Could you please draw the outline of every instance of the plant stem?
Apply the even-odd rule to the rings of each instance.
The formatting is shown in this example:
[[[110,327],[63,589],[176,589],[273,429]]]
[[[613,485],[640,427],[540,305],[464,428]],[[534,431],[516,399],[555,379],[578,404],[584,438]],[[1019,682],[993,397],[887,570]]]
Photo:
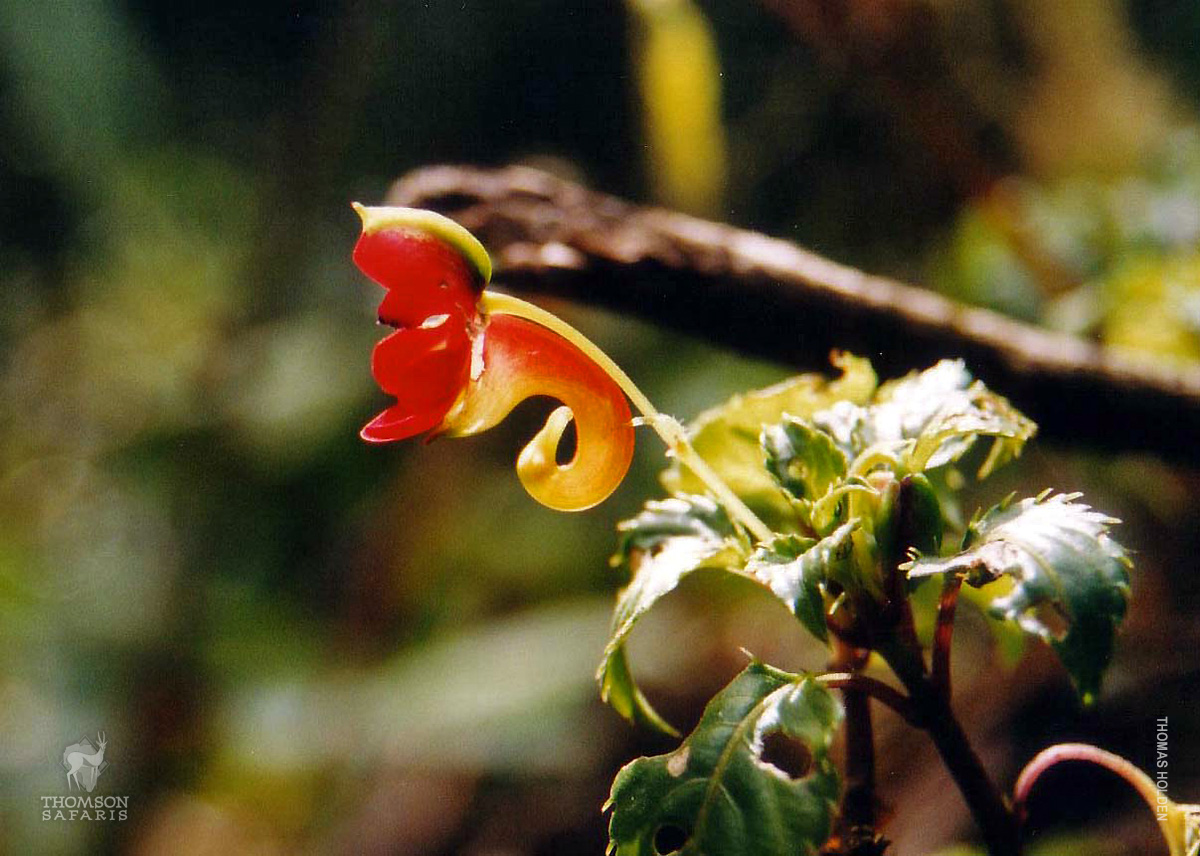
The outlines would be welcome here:
[[[931,659],[931,680],[935,688],[947,699],[951,697],[951,656],[954,621],[958,596],[962,585],[962,577],[956,574],[949,574],[945,577],[939,603],[933,640]]]
[[[1019,823],[990,779],[950,706],[949,681],[949,655],[957,588],[947,598],[945,589],[939,609],[938,635],[933,656],[933,675],[927,671],[922,649],[915,633],[905,577],[899,566],[916,536],[912,500],[913,482],[907,477],[901,481],[896,510],[898,525],[893,548],[885,558],[882,570],[886,596],[885,615],[889,618],[888,629],[872,646],[886,661],[908,692],[908,698],[916,713],[918,726],[928,732],[977,823],[991,856],[1019,856]]]
[[[903,707],[908,701],[891,687],[859,674],[869,655],[869,651],[856,648],[834,637],[832,668],[847,670],[823,676],[819,680],[827,686],[836,686],[842,690],[845,728],[845,789],[842,795],[838,834],[846,853],[858,853],[864,843],[874,845],[877,841],[874,737],[870,706],[870,694],[884,695],[892,704],[899,698]]]
[[[1018,814],[1023,812],[1032,788],[1040,776],[1050,768],[1064,761],[1080,761],[1095,764],[1116,773],[1134,788],[1152,810],[1156,808],[1159,793],[1150,777],[1126,759],[1095,746],[1079,743],[1067,743],[1053,746],[1042,751],[1031,760],[1021,772],[1014,790],[1014,800]]]
[[[1006,803],[977,756],[950,705],[949,700],[926,674],[919,650],[899,645],[883,645],[878,650],[905,686],[921,718],[921,725],[929,734],[942,759],[959,789],[978,826],[990,856],[1020,856],[1020,827],[1016,816]]]
[[[842,802],[843,822],[848,829],[867,827],[873,830],[876,824],[875,811],[875,764],[874,741],[869,698],[862,690],[848,684],[842,690],[846,729],[846,758],[845,773],[846,789]]]
[[[908,697],[891,686],[877,679],[855,672],[831,672],[815,676],[816,680],[827,687],[844,690],[848,688],[882,703],[896,713],[909,724],[915,727],[922,727],[920,716],[915,706]]]
[[[671,416],[659,412],[623,370],[605,353],[576,329],[559,318],[535,305],[510,295],[485,290],[480,299],[480,305],[484,312],[506,314],[525,318],[551,330],[574,344],[613,379],[644,418],[645,422],[656,432],[667,446],[669,454],[675,456],[702,481],[735,520],[743,526],[760,542],[770,540],[774,533],[733,492],[693,448],[682,425]]]
[[[1015,816],[1003,799],[971,746],[965,733],[947,702],[939,697],[939,701],[935,702],[926,726],[928,731],[979,826],[986,846],[991,856],[1017,856],[1020,852],[1019,825]]]
[[[1079,743],[1066,743],[1050,747],[1037,754],[1024,768],[1018,778],[1014,791],[1015,809],[1019,818],[1024,820],[1028,800],[1033,787],[1042,774],[1060,762],[1077,761],[1095,764],[1118,775],[1134,788],[1145,803],[1155,814],[1160,829],[1168,845],[1171,856],[1183,856],[1187,851],[1189,814],[1197,806],[1180,806],[1171,801],[1146,773],[1124,758],[1095,746]]]

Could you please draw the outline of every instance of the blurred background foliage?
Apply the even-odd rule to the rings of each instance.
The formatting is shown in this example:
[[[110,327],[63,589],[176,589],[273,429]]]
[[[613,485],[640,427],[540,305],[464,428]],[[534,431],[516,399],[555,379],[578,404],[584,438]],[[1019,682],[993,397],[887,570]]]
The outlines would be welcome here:
[[[355,432],[384,402],[367,372],[377,292],[348,263],[357,228],[349,200],[378,201],[398,174],[427,162],[533,163],[642,201],[656,201],[797,240],[847,263],[929,284],[962,299],[1171,361],[1200,358],[1200,7],[1186,2],[1087,0],[629,0],[621,2],[229,2],[163,4],[132,0],[0,1],[0,850],[16,853],[217,853],[567,854],[603,852],[601,805],[616,767],[635,754],[665,748],[600,706],[593,680],[617,580],[606,566],[615,524],[655,491],[662,450],[647,436],[626,485],[600,509],[569,517],[537,507],[520,490],[511,461],[548,406],[530,403],[500,429],[476,440],[367,448]],[[1083,713],[1045,651],[1029,650],[1016,674],[969,610],[956,645],[963,718],[1002,781],[1052,739],[1087,738],[1149,765],[1154,718],[1171,717],[1173,797],[1200,798],[1195,557],[1199,552],[1196,467],[1040,444],[990,483],[980,502],[1055,485],[1125,518],[1120,536],[1139,553],[1132,611],[1100,706]],[[668,718],[689,726],[706,698],[742,667],[741,645],[785,668],[821,668],[822,655],[771,601],[736,584],[699,578],[671,597],[634,637],[634,667]],[[683,417],[789,372],[620,318],[561,303],[556,306],[621,361],[660,406]],[[1157,853],[1153,818],[1105,774],[1065,768],[1030,822],[1046,853]],[[898,856],[930,853],[971,833],[926,742],[881,714],[881,775]],[[101,792],[130,795],[128,822],[42,822],[39,795],[64,793],[61,747],[100,729],[110,738]]]

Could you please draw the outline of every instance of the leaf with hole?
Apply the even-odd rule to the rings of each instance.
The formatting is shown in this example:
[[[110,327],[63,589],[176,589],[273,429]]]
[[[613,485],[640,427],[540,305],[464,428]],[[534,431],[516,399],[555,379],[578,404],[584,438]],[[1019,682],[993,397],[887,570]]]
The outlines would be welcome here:
[[[1131,563],[1125,549],[1108,535],[1110,527],[1118,521],[1076,501],[1079,494],[1051,495],[1049,491],[1014,503],[1010,497],[969,524],[961,553],[945,558],[917,558],[903,566],[912,578],[940,573],[959,573],[973,586],[981,586],[1005,576],[1012,578],[1013,590],[992,602],[992,611],[1051,644],[1072,677],[1085,703],[1094,701],[1104,670],[1111,659],[1116,629],[1125,613]]]
[[[828,753],[841,718],[841,707],[824,687],[807,676],[791,675],[755,661],[709,702],[697,727],[678,749],[666,755],[637,759],[619,771],[610,798],[609,853],[618,856],[654,856],[670,852],[693,856],[811,856],[828,839],[840,789],[839,775]]]
[[[633,571],[632,579],[620,593],[614,610],[612,630],[597,676],[601,689],[601,697],[628,719],[673,734],[673,729],[654,711],[636,686],[630,671],[624,645],[636,622],[660,599],[675,589],[685,576],[702,569],[720,569],[740,572],[750,553],[749,543],[738,532],[722,508],[710,498],[701,496],[677,496],[668,499],[648,502],[643,513],[618,525],[623,537],[613,564],[628,565]]]

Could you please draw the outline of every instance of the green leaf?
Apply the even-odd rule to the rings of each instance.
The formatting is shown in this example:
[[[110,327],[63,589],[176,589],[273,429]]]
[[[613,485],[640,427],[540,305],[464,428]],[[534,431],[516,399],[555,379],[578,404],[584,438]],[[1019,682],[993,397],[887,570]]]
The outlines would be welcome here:
[[[656,847],[655,838],[687,839],[675,852],[692,856],[810,856],[828,839],[841,783],[828,752],[842,715],[839,705],[824,687],[810,678],[787,674],[755,661],[709,702],[697,727],[678,749],[666,755],[637,759],[619,772],[612,787],[609,853],[618,856],[654,856],[664,851]],[[810,760],[806,769],[797,769],[775,750],[789,747],[794,753],[799,743]]]
[[[765,456],[766,469],[785,490],[798,499],[816,500],[825,495],[834,485],[845,477],[847,468],[846,456],[835,444],[829,435],[793,417],[786,417],[782,423],[763,427],[760,440]]]
[[[979,437],[994,437],[991,450],[978,472],[978,478],[983,479],[996,469],[1019,455],[1024,445],[1036,432],[1036,425],[1012,406],[1005,398],[989,390],[979,380],[957,395],[947,395],[940,410],[928,421],[919,435],[910,460],[911,469],[920,470],[941,466],[958,460],[972,447]]]
[[[723,508],[710,498],[699,495],[678,495],[668,499],[647,501],[643,511],[634,517],[618,524],[618,532],[622,535],[617,554],[611,562],[615,565],[626,563],[636,557],[644,562],[646,552],[656,553],[667,540],[682,536],[692,537],[717,546],[736,535],[736,530]]]
[[[709,498],[701,496],[678,496],[669,499],[647,502],[644,512],[618,525],[623,537],[614,564],[629,564],[634,572],[631,581],[618,595],[610,637],[597,675],[603,699],[632,721],[673,734],[673,729],[652,709],[633,681],[624,650],[624,643],[638,620],[660,599],[674,589],[685,576],[697,570],[709,568],[740,571],[749,555],[749,545],[737,531],[722,508]]]
[[[1031,639],[1017,623],[1005,619],[1002,614],[992,607],[995,601],[1007,596],[1013,585],[1011,578],[1006,577],[982,589],[967,586],[961,590],[959,598],[960,610],[965,605],[978,612],[989,632],[1000,661],[1006,668],[1015,668],[1028,649]]]
[[[902,457],[908,470],[916,472],[958,461],[983,435],[995,438],[992,451],[978,473],[981,478],[1020,453],[1024,443],[1036,433],[1036,425],[1010,405],[1007,400],[987,389],[981,382],[973,381],[962,360],[942,360],[931,368],[882,385],[876,393],[874,403],[865,407],[843,402],[812,416],[814,426],[827,432],[852,462],[866,451],[874,455],[881,450]]]
[[[1116,629],[1125,612],[1131,563],[1125,549],[1109,537],[1108,530],[1117,520],[1074,501],[1080,494],[1052,495],[1048,492],[1014,503],[1010,497],[970,524],[961,553],[947,558],[919,558],[903,566],[913,578],[936,573],[959,573],[973,586],[981,586],[1007,575],[1014,581],[1012,591],[992,602],[991,611],[1052,644],[1074,681],[1086,705],[1094,701],[1104,670],[1111,659]]]
[[[622,716],[637,726],[649,728],[677,738],[680,733],[656,711],[635,683],[629,666],[624,644],[620,644],[608,652],[597,676],[601,686],[601,698]]]
[[[817,374],[800,375],[764,389],[734,396],[725,403],[700,414],[688,427],[692,445],[742,500],[772,526],[792,518],[790,504],[763,466],[763,451],[758,440],[763,426],[780,423],[786,413],[802,419],[841,400],[857,404],[867,403],[878,382],[868,360],[846,354],[834,354],[831,361],[843,371],[841,377],[831,381]],[[703,493],[704,485],[676,461],[661,475],[662,482],[670,493]]]
[[[850,521],[819,541],[799,536],[783,536],[757,550],[745,569],[767,587],[783,602],[812,634],[823,641],[827,639],[824,584],[829,579],[843,580],[849,575],[851,537],[858,524]]]

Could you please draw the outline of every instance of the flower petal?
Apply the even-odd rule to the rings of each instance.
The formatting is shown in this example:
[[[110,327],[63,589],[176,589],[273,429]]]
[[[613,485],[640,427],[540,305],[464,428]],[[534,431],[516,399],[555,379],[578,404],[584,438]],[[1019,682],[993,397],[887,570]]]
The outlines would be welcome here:
[[[547,507],[570,511],[587,509],[606,499],[621,482],[633,458],[634,434],[628,402],[614,381],[575,346],[555,333],[528,320],[504,314],[492,314],[483,332],[483,369],[477,381],[472,382],[460,408],[446,421],[449,432],[457,436],[474,434],[496,425],[519,403],[530,396],[545,395],[559,400],[571,413],[558,409],[518,459],[518,475],[529,494]],[[557,444],[572,416],[576,427],[576,453],[565,465],[556,464]]]
[[[362,430],[361,437],[372,442],[384,442],[406,438],[437,427],[468,385],[472,345],[464,327],[448,317],[440,326],[400,329],[377,344],[372,356],[372,373],[383,390],[397,398],[398,403],[378,416]]]
[[[434,411],[412,412],[404,405],[395,405],[380,413],[360,430],[360,436],[363,440],[373,443],[382,443],[406,439],[433,429],[440,424],[444,415]]]
[[[353,258],[363,272],[388,290],[379,310],[380,320],[396,326],[415,327],[432,315],[448,314],[471,320],[476,314],[475,304],[483,283],[477,270],[456,247],[431,234],[407,228],[392,226],[370,232],[364,231],[356,245]]]

